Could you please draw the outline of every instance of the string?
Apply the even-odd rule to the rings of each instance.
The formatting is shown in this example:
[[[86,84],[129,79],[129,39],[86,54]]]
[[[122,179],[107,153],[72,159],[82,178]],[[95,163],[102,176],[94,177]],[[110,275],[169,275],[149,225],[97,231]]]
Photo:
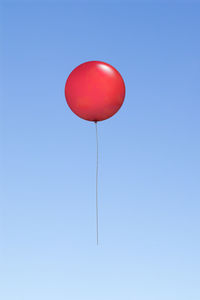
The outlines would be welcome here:
[[[98,132],[97,121],[95,121],[96,133],[96,240],[98,246],[99,241],[98,222]]]

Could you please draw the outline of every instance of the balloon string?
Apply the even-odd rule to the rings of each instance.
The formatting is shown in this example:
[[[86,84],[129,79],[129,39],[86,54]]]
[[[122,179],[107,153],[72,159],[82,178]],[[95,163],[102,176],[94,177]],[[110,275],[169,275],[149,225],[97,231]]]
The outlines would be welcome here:
[[[98,134],[97,121],[95,121],[96,133],[96,236],[97,246],[99,242],[98,223]]]

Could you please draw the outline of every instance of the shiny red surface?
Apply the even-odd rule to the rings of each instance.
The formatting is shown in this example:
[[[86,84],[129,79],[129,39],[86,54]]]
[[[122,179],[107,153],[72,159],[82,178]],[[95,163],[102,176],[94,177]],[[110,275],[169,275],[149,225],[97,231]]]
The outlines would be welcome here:
[[[96,61],[91,61],[82,64],[75,68],[71,73],[68,78],[66,82],[65,89],[65,96],[68,104],[72,111],[79,117],[89,121],[101,121],[109,118],[113,116],[120,108],[123,103],[125,95],[125,85],[122,77],[118,71],[113,67],[107,63]]]

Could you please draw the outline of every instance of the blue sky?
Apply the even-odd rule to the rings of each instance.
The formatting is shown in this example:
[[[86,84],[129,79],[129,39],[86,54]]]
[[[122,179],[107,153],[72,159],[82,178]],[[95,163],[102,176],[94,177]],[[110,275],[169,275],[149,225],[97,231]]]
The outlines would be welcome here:
[[[0,147],[1,151],[0,252],[0,298],[4,300],[80,300],[189,300],[200,300],[200,190],[199,186],[200,168],[200,121],[199,117],[200,103],[200,34],[200,3],[177,4],[104,2],[100,3],[40,2],[3,2],[1,6],[2,13],[1,28],[3,45],[1,52],[2,97],[1,102],[1,134]],[[74,67],[87,60],[100,60],[110,63],[120,71],[125,80],[127,93],[123,107],[114,117],[99,124],[100,164],[99,184],[100,246],[96,247],[95,224],[95,124],[79,119],[67,107],[64,96],[64,87],[67,77]]]

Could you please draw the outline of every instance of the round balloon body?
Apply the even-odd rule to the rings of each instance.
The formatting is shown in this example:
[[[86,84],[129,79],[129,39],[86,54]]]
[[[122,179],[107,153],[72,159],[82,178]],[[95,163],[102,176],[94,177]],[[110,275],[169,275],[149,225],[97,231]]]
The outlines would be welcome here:
[[[111,117],[119,110],[123,103],[125,95],[125,86],[124,81],[122,77],[118,71],[112,66],[106,63],[98,61],[90,61],[80,65],[73,70],[70,74],[66,82],[65,89],[65,94],[66,100],[71,110],[78,116],[86,120],[95,122],[102,121]]]

